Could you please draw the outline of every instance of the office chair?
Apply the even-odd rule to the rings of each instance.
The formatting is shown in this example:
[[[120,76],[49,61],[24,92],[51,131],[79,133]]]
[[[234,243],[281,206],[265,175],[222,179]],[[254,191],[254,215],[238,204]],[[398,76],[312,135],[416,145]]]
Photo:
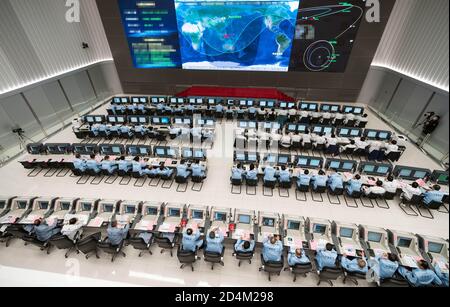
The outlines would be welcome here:
[[[351,148],[346,148],[343,152],[342,150],[342,154],[345,155],[350,156],[355,154],[355,150],[357,149]]]
[[[404,213],[410,216],[416,216],[420,215],[411,207],[414,206],[418,207],[423,201],[423,195],[413,195],[411,199],[412,200],[407,200],[405,197],[401,196],[401,203],[400,201],[399,206],[404,212]]]
[[[356,123],[356,120],[349,120],[346,122],[346,126],[349,127],[354,127]]]
[[[251,251],[247,252],[242,252],[234,251],[233,256],[234,256],[239,260],[238,264],[238,268],[239,266],[240,268],[242,261],[248,261],[249,264],[253,263],[251,262],[253,257],[255,248]]]
[[[161,186],[162,188],[169,189],[172,187],[173,181],[173,176],[174,176],[173,172],[169,175],[160,175],[160,178],[163,182]]]
[[[16,239],[22,239],[23,241],[24,236],[28,235],[28,232],[24,230],[22,225],[10,225],[6,230],[4,236],[6,247],[9,247],[11,240]]]
[[[131,177],[137,179],[141,178],[143,177],[140,172],[131,172]]]
[[[273,189],[275,188],[277,181],[275,180],[271,181],[265,180],[263,180],[263,195],[265,196],[269,196],[269,197],[273,196]],[[266,189],[267,187],[270,191],[270,193],[266,193]]]
[[[191,180],[193,183],[191,190],[193,191],[200,192],[202,189],[204,180],[206,179],[206,176],[193,176],[192,175]]]
[[[76,243],[70,239],[66,236],[62,235],[57,235],[50,239],[49,243],[50,245],[55,247],[59,250],[68,250],[65,255],[65,258],[68,258],[70,254],[74,251],[78,254],[80,253],[79,252],[77,248]],[[78,234],[75,236],[78,237]]]
[[[71,168],[71,170],[74,176],[75,176],[79,177],[84,176],[84,172],[80,170],[75,168]]]
[[[332,187],[328,187],[328,191],[331,195],[336,196],[340,196],[344,194],[344,189],[342,188],[335,188],[334,192],[331,188]]]
[[[386,154],[386,159],[392,162],[398,162],[401,157],[402,153],[403,152],[397,151],[393,152],[390,152],[387,156]]]
[[[86,172],[87,175],[94,177],[98,176],[102,173],[100,172],[96,173],[98,172],[96,172],[92,169],[87,169]]]
[[[231,178],[231,193],[234,194],[241,194],[241,192],[243,181],[242,179],[235,179]],[[239,187],[239,189],[238,191],[236,187]]]
[[[339,146],[337,145],[332,145],[328,146],[325,150],[325,154],[327,154],[335,156],[339,155]]]
[[[368,158],[369,161],[378,161],[379,155],[380,157],[381,151],[379,150],[373,150],[373,151],[369,153]]]
[[[151,251],[150,252],[150,248],[153,242],[153,236],[150,240],[148,244],[145,242],[143,238],[138,237],[138,234],[135,234],[134,237],[130,238],[128,242],[132,245],[134,249],[139,250],[140,252],[138,257],[141,257],[146,253],[153,255]]]
[[[427,207],[428,209],[437,210],[442,206],[443,206],[443,202],[433,201],[428,204],[423,203],[423,205]]]
[[[224,259],[225,246],[223,246],[222,253],[218,253],[210,252],[206,251],[206,247],[204,250],[204,258],[205,262],[207,262],[211,263],[211,270],[213,270],[215,264],[219,264],[223,266],[224,266],[223,258]]]
[[[154,238],[154,242],[158,245],[158,247],[162,249],[160,250],[161,255],[164,251],[169,250],[170,252],[171,257],[173,257],[173,249],[175,245],[175,243],[170,241],[168,238],[161,237],[155,236]]]
[[[281,261],[277,262],[269,261],[265,261],[263,256],[261,253],[261,261],[262,265],[259,269],[260,273],[262,271],[268,273],[268,280],[271,281],[271,277],[273,274],[280,275],[282,270],[283,270],[284,264],[284,257],[282,254]]]
[[[390,207],[385,198],[385,193],[383,194],[378,194],[370,193],[367,197],[370,201],[373,207],[373,201],[375,201],[376,205],[380,208],[385,209],[389,209]],[[378,200],[383,201],[385,205],[383,206],[381,206]]]
[[[100,258],[98,254],[97,244],[101,238],[101,233],[99,232],[84,238],[81,238],[77,243],[77,249],[84,254],[86,259],[89,259],[92,254],[95,253],[97,259],[99,259]]]
[[[319,151],[323,152],[325,149],[325,144],[314,144],[312,150],[315,151]]]
[[[362,157],[367,155],[367,153],[366,149],[361,148],[357,148],[353,151],[352,155],[359,157]]]
[[[177,187],[176,191],[179,192],[186,192],[187,188],[187,184],[188,178],[184,176],[180,176],[176,175],[175,178],[175,182],[178,184]],[[184,186],[184,190],[183,188],[180,188],[180,186]]]
[[[192,271],[194,271],[193,263],[195,263],[198,258],[196,252],[182,250],[181,244],[178,248],[177,253],[177,257],[179,261],[181,264],[180,269],[182,269],[186,266],[188,265],[190,266]]]
[[[358,280],[366,280],[366,274],[365,274],[358,272],[351,272],[344,269],[344,277],[343,282],[345,285],[347,280],[353,282],[357,287],[359,284]]]
[[[39,247],[41,251],[46,251],[47,255],[50,254],[50,247],[49,241],[45,241],[45,242],[38,240],[36,236],[34,235],[26,235],[22,238],[25,243],[25,245],[31,244],[32,245]]]
[[[215,115],[215,117],[218,119],[223,119],[224,114],[222,113],[224,112],[217,112],[216,110]]]
[[[319,124],[320,120],[320,118],[318,117],[313,117],[312,119],[311,117],[310,123],[311,125],[315,125]]]
[[[259,181],[258,177],[257,179],[245,179],[246,185],[246,194],[249,195],[256,195],[256,188],[258,185]],[[253,192],[250,192],[250,187],[253,188]]]
[[[332,119],[330,118],[322,118],[321,123],[323,125],[329,125],[331,123]]]
[[[117,246],[112,245],[106,240],[109,238],[105,238],[105,240],[97,242],[97,246],[98,250],[100,250],[108,254],[112,255],[111,262],[114,262],[116,258],[119,255],[123,255],[121,256],[126,257],[126,254],[122,251],[124,244],[124,240]]]
[[[395,287],[406,288],[410,287],[410,285],[406,279],[405,279],[401,276],[397,274],[396,274],[391,278],[387,278],[379,281],[377,284],[380,287],[386,287],[390,288]]]
[[[343,271],[338,260],[336,260],[336,266],[335,268],[331,268],[327,267],[323,268],[322,271],[318,271],[319,280],[317,284],[318,287],[320,285],[322,281],[324,281],[328,283],[332,286],[333,286],[333,281],[337,280],[339,277],[343,276]],[[318,267],[317,260],[315,260],[316,267]]]
[[[257,116],[256,117],[256,113],[248,113],[248,119],[251,120],[255,120]]]
[[[333,123],[334,126],[343,126],[344,120],[345,119],[335,119]]]
[[[384,195],[384,198],[387,200],[393,200],[397,194],[397,193],[388,192],[386,191]]]
[[[265,121],[265,114],[261,114],[259,112],[256,116],[257,120],[260,121]]]
[[[282,197],[289,197],[289,191],[292,187],[293,183],[291,179],[289,182],[284,181],[280,181],[279,184],[279,196]],[[281,193],[281,189],[287,190],[286,191],[286,195],[285,195]]]
[[[301,275],[302,276],[307,277],[307,274],[313,271],[313,267],[311,263],[307,263],[309,264],[297,264],[293,266],[285,268],[284,271],[290,270],[293,275],[294,275],[293,280],[293,282],[296,282],[297,278],[297,276]]]
[[[297,150],[301,149],[301,142],[299,141],[293,141],[291,146],[291,150]]]

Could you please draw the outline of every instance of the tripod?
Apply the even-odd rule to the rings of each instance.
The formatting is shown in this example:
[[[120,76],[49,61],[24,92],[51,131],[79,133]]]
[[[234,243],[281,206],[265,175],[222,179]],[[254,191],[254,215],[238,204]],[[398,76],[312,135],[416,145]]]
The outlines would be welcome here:
[[[34,143],[34,141],[28,137],[22,132],[16,132],[17,135],[19,139],[19,146],[20,150],[26,149],[26,145],[27,141]]]

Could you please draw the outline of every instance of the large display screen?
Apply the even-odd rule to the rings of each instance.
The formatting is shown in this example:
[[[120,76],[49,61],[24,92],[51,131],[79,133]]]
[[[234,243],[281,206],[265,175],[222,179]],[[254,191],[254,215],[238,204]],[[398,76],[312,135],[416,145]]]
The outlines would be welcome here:
[[[345,71],[359,26],[364,14],[364,0],[352,0],[345,2],[333,0],[170,0],[118,0],[124,26],[135,68],[176,68],[200,70],[274,71],[283,72],[291,71],[332,72],[341,72]]]

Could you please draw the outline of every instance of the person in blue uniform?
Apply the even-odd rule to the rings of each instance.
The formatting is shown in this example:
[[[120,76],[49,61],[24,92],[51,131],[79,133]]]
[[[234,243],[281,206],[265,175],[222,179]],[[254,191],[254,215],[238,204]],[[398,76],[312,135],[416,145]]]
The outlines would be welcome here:
[[[300,248],[298,248],[294,250],[292,249],[290,250],[288,256],[288,262],[289,266],[294,266],[298,264],[308,264],[310,263],[310,259],[306,255],[304,250]]]
[[[274,182],[276,181],[276,177],[275,177],[277,172],[276,171],[272,166],[266,166],[264,170],[264,181],[265,183],[270,182]]]
[[[35,219],[33,226],[29,229],[28,230],[30,233],[35,235],[37,239],[38,240],[42,242],[46,242],[50,240],[53,236],[54,236],[61,232],[61,228],[59,228],[57,223],[55,223],[51,226],[46,223],[43,219],[37,219],[36,221]]]
[[[355,258],[351,260],[345,255],[343,255],[341,259],[341,266],[347,271],[353,273],[358,273],[365,274],[367,273],[369,268],[366,260],[361,258]]]
[[[432,191],[428,191],[423,194],[424,196],[423,202],[427,205],[428,205],[432,202],[434,202],[441,203],[442,205],[443,199],[445,194],[439,190],[441,190],[441,187],[438,185],[434,185]]]
[[[119,159],[118,165],[118,169],[121,171],[127,172],[131,170],[132,168],[132,164],[131,162],[126,160],[124,156],[121,156]]]
[[[91,153],[90,158],[86,163],[87,169],[92,170],[97,174],[101,172],[100,164],[96,159],[96,155]]]
[[[189,171],[187,166],[185,160],[181,160],[179,165],[178,165],[176,169],[177,171],[177,176],[182,177],[186,179],[191,175],[191,172]]]
[[[331,268],[336,268],[336,260],[338,255],[332,244],[328,243],[327,243],[325,247],[325,249],[318,249],[317,252],[315,259],[316,259],[318,267],[318,270],[321,271],[326,267]]]
[[[166,167],[164,162],[163,161],[160,165],[159,170],[159,174],[160,176],[171,177],[174,171],[175,170],[169,169],[171,168]]]
[[[417,269],[409,270],[404,267],[399,267],[398,271],[404,278],[408,280],[409,283],[417,287],[423,286],[427,286],[433,284],[440,286],[442,283],[441,279],[437,276],[435,272],[431,270],[428,263],[424,259],[417,262],[418,267]]]
[[[205,251],[213,253],[221,254],[223,250],[223,245],[224,237],[222,233],[218,231],[218,226],[217,228],[213,228],[208,235],[206,239],[206,244]]]
[[[353,195],[354,192],[361,192],[362,184],[361,180],[361,176],[358,174],[356,174],[353,178],[348,181],[346,186],[346,190],[348,194],[349,195]]]
[[[333,170],[333,172],[329,177],[327,182],[328,186],[328,187],[332,192],[336,192],[337,189],[343,189],[343,179],[341,174],[340,174],[335,170]]]
[[[281,167],[281,171],[279,173],[279,180],[280,184],[281,182],[286,183],[291,182],[291,173],[287,169],[285,165],[282,165]]]
[[[262,253],[264,261],[266,262],[270,261],[271,262],[280,262],[281,260],[283,249],[283,243],[276,237],[278,236],[269,236],[264,239],[263,244],[263,249]]]
[[[82,172],[86,171],[87,166],[86,165],[86,161],[85,161],[81,159],[81,156],[78,152],[75,156],[75,160],[74,158],[73,163],[74,168]]]
[[[231,179],[234,180],[242,180],[245,174],[245,172],[242,166],[243,165],[239,163],[237,166],[232,168],[232,172]]]
[[[110,175],[114,174],[117,170],[118,169],[118,165],[115,162],[111,161],[110,155],[109,157],[107,154],[107,157],[106,155],[101,163],[101,169],[107,171]]]
[[[449,287],[449,283],[448,262],[446,265],[446,272],[444,272],[438,264],[435,264],[434,269],[436,273],[437,277],[438,276],[442,283],[445,287]]]
[[[254,250],[255,246],[255,241],[253,240],[245,240],[242,237],[235,243],[234,248],[236,252],[240,252],[244,253],[251,252]]]
[[[195,160],[193,164],[191,166],[192,176],[195,177],[206,178],[206,170],[205,166],[200,165],[200,161],[199,160]]]
[[[312,185],[314,190],[317,190],[318,187],[326,187],[328,178],[323,170],[319,170],[318,175],[316,175],[312,176],[311,181]]]
[[[126,238],[128,234],[129,230],[129,226],[128,224],[123,228],[118,228],[118,225],[117,221],[112,221],[107,229],[108,241],[112,246],[119,246]]]
[[[250,166],[249,171],[246,172],[245,176],[246,180],[257,180],[258,171],[256,169],[254,164],[252,163]]]
[[[309,174],[309,170],[305,170],[302,175],[300,172],[299,175],[297,177],[297,185],[298,187],[303,186],[309,186],[311,181],[311,176]]]
[[[372,269],[374,270],[375,276],[378,280],[382,280],[386,279],[391,278],[394,276],[397,271],[399,267],[398,258],[395,254],[391,254],[385,253],[384,254],[377,256],[371,264]]]
[[[199,239],[201,235],[199,230],[197,229],[194,233],[194,229],[188,228],[183,232],[182,241],[182,249],[185,251],[195,252],[198,248],[199,250],[203,244],[203,240]]]

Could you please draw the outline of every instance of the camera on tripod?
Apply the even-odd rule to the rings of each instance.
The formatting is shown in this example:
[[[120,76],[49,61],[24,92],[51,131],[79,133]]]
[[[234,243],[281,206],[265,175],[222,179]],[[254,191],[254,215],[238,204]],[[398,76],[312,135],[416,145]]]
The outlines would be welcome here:
[[[26,132],[21,128],[15,128],[17,129],[13,129],[12,132],[17,134],[20,135],[22,135]]]

